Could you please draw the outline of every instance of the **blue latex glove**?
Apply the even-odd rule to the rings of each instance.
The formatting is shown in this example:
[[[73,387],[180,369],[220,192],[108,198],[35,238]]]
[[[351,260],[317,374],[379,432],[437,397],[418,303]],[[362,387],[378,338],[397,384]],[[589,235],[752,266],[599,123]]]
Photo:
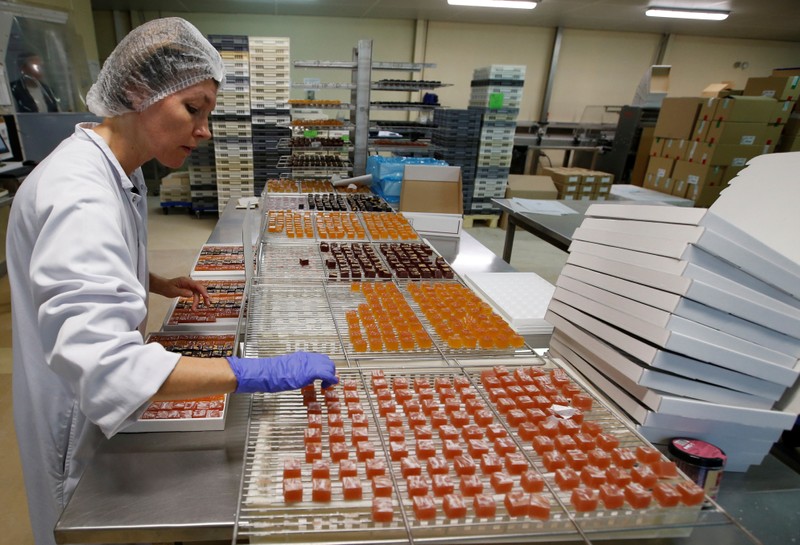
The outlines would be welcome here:
[[[298,389],[313,383],[317,379],[322,380],[322,387],[327,388],[339,382],[335,374],[335,366],[333,361],[326,355],[315,353],[300,352],[293,353],[270,358],[250,358],[226,357],[238,381],[236,393],[277,392]]]

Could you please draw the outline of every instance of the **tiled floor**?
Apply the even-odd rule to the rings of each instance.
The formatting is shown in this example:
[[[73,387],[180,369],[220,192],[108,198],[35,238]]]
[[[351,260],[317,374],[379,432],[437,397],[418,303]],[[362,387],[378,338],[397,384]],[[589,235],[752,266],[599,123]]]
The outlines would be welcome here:
[[[0,442],[3,446],[0,450],[0,533],[3,542],[16,545],[33,545],[12,418],[11,399],[11,341],[10,294],[7,275],[0,278]],[[201,246],[206,242],[216,223],[216,216],[207,214],[197,218],[182,209],[171,209],[170,214],[164,214],[155,198],[151,198],[149,255],[152,272],[170,277],[188,273]],[[535,272],[554,284],[567,255],[526,232],[517,231],[511,263],[517,270]],[[505,233],[502,229],[476,225],[468,232],[497,254],[501,255]],[[147,331],[159,330],[171,302],[155,295],[151,300]]]

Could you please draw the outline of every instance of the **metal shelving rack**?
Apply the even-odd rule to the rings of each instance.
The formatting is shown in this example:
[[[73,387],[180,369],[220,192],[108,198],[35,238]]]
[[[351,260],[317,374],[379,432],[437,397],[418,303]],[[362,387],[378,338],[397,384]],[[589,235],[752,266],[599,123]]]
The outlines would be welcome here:
[[[372,75],[374,71],[420,72],[426,68],[433,68],[436,64],[401,62],[372,62],[372,40],[359,40],[353,51],[352,61],[324,61],[320,60],[296,61],[292,64],[297,68],[335,69],[351,70],[351,83],[292,84],[294,88],[317,89],[349,89],[351,93],[350,105],[341,105],[342,110],[346,106],[350,113],[350,154],[353,176],[365,175],[367,158],[371,148],[408,154],[428,153],[431,147],[393,145],[376,147],[370,146],[370,110],[408,111],[433,110],[435,106],[420,105],[398,106],[371,105],[371,91],[389,91],[412,92],[447,86],[444,84],[431,85],[430,82],[400,82],[389,85],[373,82]]]

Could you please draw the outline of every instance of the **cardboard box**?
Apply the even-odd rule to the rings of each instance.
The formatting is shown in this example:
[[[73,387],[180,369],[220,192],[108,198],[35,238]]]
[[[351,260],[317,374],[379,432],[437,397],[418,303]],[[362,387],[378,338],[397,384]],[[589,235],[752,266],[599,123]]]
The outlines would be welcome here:
[[[713,83],[709,85],[705,88],[701,94],[702,97],[723,97],[728,95],[727,91],[733,88],[731,82],[722,82],[720,83]]]
[[[796,152],[800,151],[800,135],[789,138],[782,139],[780,143],[776,149],[779,152]]]
[[[704,164],[738,167],[742,167],[746,165],[747,161],[766,152],[766,147],[763,145],[736,145],[716,144],[711,146],[711,152]]]
[[[666,139],[662,150],[661,157],[664,157],[679,160],[684,158],[687,152],[687,147],[688,141],[683,139],[680,140],[676,139]]]
[[[671,174],[675,163],[674,159],[664,158],[651,158],[645,175],[643,187],[661,192],[670,194],[672,186]]]
[[[544,167],[542,170],[543,174],[551,177],[558,191],[559,199],[577,200],[579,196],[579,192],[582,181],[582,176],[577,170],[561,167]]]
[[[697,97],[682,97],[680,98],[665,98],[662,103],[654,133],[655,137],[661,137],[677,139],[690,139],[702,100]]]
[[[752,77],[747,80],[744,91],[744,96],[762,96],[774,98],[780,101],[797,101],[800,90],[800,75],[784,77],[779,76],[761,77]]]
[[[789,117],[784,126],[782,133],[784,137],[792,137],[797,136],[800,132],[800,112],[794,113]]]
[[[652,143],[650,147],[649,156],[652,157],[662,157],[663,148],[665,143],[668,139],[660,137],[654,137]]]
[[[792,101],[780,101],[770,117],[767,122],[771,124],[783,124],[787,123],[793,113],[796,109],[797,103]]]
[[[705,141],[711,144],[761,145],[767,144],[767,125],[763,123],[752,123],[724,122],[718,121],[712,123],[708,131],[707,136]]]
[[[552,179],[550,176],[528,175],[523,175],[509,174],[505,197],[507,198],[548,199],[556,199],[558,192]]]
[[[699,116],[694,127],[689,141],[694,141],[701,142],[706,140],[707,135],[711,122],[712,121],[705,119],[701,119]]]
[[[781,68],[773,69],[771,76],[787,77],[800,76],[800,67],[788,67],[786,68]]]
[[[558,199],[558,190],[550,176],[534,175],[523,175],[509,174],[505,195],[506,199],[516,198],[539,199]],[[503,212],[499,221],[499,226],[503,229],[507,228],[508,214]]]
[[[458,166],[405,165],[401,187],[399,209],[409,220],[417,231],[421,233],[451,236],[459,236],[463,219],[463,203],[461,170]]]
[[[687,152],[685,156],[685,160],[702,164],[707,161],[711,153],[711,145],[705,142],[700,142],[696,141],[694,142],[690,142],[687,148]]]
[[[668,92],[669,86],[669,74],[672,67],[668,65],[652,65],[647,71],[641,79],[637,87],[632,104],[636,106],[647,107],[658,107]]]
[[[709,98],[702,101],[700,108],[698,112],[698,119],[708,121],[714,119],[714,113],[720,101],[720,98]]]
[[[686,198],[688,198],[694,201],[696,207],[701,207],[705,208],[709,207],[714,203],[721,193],[727,186],[705,187],[698,189],[694,186],[690,186],[687,192]]]
[[[714,112],[712,120],[719,121],[766,123],[772,118],[776,108],[776,100],[770,97],[742,96],[740,97],[731,97],[720,99]]]
[[[672,191],[672,195],[688,198],[687,195],[694,185],[693,194],[694,194],[706,187],[718,187],[722,185],[722,180],[725,171],[725,167],[709,165],[705,165],[695,162],[681,161],[677,161],[674,168],[671,176],[673,181]]]

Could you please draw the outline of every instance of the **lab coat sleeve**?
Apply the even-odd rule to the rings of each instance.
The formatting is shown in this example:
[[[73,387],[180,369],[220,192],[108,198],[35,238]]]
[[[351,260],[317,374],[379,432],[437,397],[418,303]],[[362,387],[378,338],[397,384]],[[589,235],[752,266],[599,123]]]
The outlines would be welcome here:
[[[74,391],[81,411],[109,437],[129,423],[156,392],[176,365],[180,355],[168,352],[157,344],[144,344],[138,326],[146,318],[146,290],[137,277],[137,234],[126,195],[109,180],[109,170],[79,157],[72,167],[57,173],[46,173],[58,182],[39,185],[36,215],[40,234],[33,249],[30,270],[33,299],[38,306],[38,321],[47,363]]]

